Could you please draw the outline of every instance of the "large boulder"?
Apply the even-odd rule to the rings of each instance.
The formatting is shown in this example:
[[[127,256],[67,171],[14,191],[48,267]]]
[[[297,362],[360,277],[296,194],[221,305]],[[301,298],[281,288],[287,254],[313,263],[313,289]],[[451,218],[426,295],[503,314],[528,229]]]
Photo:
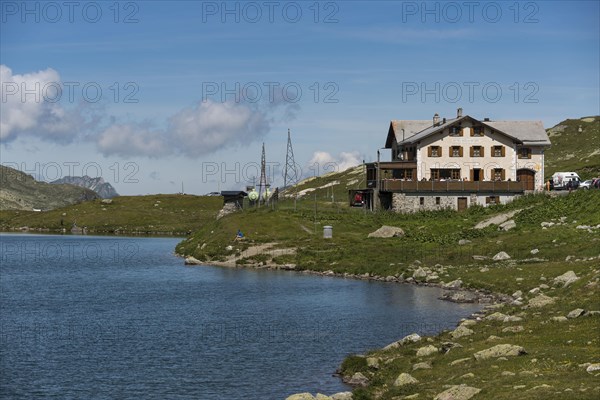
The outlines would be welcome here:
[[[462,325],[459,325],[451,334],[452,338],[454,339],[458,339],[462,337],[469,336],[474,334],[474,331]]]
[[[562,284],[564,288],[568,286],[572,283],[578,280],[579,278],[575,273],[575,272],[571,270],[555,278],[554,279],[554,283],[557,284]]]
[[[426,271],[421,267],[420,267],[414,272],[412,277],[416,280],[421,281],[419,280],[424,280],[427,276],[428,275]]]
[[[360,372],[356,372],[346,383],[353,386],[367,386],[369,382],[369,380],[365,375]]]
[[[480,351],[474,354],[475,359],[479,360],[483,360],[493,358],[505,357],[512,356],[517,356],[527,354],[524,348],[520,346],[508,344],[500,344],[490,348]]]
[[[435,396],[434,400],[468,400],[480,392],[482,390],[464,385],[456,385],[442,392]]]
[[[202,262],[194,257],[193,256],[189,256],[185,258],[184,264],[187,265],[202,265]]]
[[[508,231],[516,227],[517,226],[515,221],[511,219],[499,225],[499,230]]]
[[[435,354],[439,352],[438,348],[432,345],[428,345],[418,349],[416,353],[417,357],[426,357]]]
[[[413,384],[417,384],[419,381],[407,373],[401,373],[394,382],[394,386],[404,386]]]
[[[501,261],[511,259],[510,255],[503,251],[502,251],[493,256],[493,260],[496,261]]]
[[[400,237],[404,236],[404,232],[402,228],[384,225],[375,231],[368,234],[368,238],[381,238]]]
[[[340,392],[335,394],[334,394],[331,396],[332,400],[352,400],[353,398],[352,392]]]
[[[528,303],[528,306],[534,308],[540,308],[554,303],[555,299],[551,297],[547,296],[543,294],[540,294],[534,298],[530,299]]]

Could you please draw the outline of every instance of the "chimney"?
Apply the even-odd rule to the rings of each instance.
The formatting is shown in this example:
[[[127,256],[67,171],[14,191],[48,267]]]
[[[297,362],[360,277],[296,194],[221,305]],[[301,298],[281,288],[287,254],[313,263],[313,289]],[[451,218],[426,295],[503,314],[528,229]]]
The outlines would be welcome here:
[[[461,118],[463,116],[462,113],[463,115],[463,110],[462,108],[458,108],[457,111],[457,118]]]
[[[437,126],[439,123],[439,117],[438,113],[435,113],[433,117],[433,126]]]

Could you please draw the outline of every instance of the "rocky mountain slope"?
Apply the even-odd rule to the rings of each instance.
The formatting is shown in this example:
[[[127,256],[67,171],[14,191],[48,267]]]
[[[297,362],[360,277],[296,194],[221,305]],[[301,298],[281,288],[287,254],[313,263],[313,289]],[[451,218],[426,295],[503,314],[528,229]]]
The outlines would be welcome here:
[[[104,181],[103,177],[92,178],[86,175],[81,177],[73,176],[66,176],[60,179],[50,182],[52,184],[68,184],[77,186],[85,188],[92,190],[97,193],[99,197],[105,199],[109,198],[113,198],[119,196],[114,187],[109,183]]]
[[[4,166],[0,166],[0,210],[48,210],[88,200],[98,198],[98,195],[92,190],[68,184],[51,184],[44,182],[36,181],[32,176],[11,168]]]

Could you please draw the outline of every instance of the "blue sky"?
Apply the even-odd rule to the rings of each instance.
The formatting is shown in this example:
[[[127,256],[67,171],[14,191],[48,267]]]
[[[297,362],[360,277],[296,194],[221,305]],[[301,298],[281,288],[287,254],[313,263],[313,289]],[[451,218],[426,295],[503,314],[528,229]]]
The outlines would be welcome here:
[[[562,120],[600,114],[600,9],[598,1],[476,2],[314,2],[172,2],[150,1],[124,2],[77,2],[70,8],[62,2],[2,2],[0,57],[2,68],[1,162],[49,180],[68,174],[102,176],[122,194],[171,193],[180,191],[182,181],[186,192],[200,194],[221,189],[242,188],[257,174],[261,145],[265,144],[275,186],[282,183],[280,167],[285,161],[287,130],[291,129],[296,160],[305,175],[317,174],[335,163],[341,168],[375,158],[392,119],[429,119],[435,113],[452,118],[459,106],[475,118],[541,120],[549,128]]]

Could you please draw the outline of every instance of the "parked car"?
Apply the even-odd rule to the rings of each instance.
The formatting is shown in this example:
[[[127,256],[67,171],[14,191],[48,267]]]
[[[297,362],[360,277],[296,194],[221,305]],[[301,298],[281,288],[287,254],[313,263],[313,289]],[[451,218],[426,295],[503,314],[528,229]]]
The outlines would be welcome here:
[[[581,182],[579,186],[579,189],[590,189],[592,186],[592,180],[587,180],[582,182]]]

